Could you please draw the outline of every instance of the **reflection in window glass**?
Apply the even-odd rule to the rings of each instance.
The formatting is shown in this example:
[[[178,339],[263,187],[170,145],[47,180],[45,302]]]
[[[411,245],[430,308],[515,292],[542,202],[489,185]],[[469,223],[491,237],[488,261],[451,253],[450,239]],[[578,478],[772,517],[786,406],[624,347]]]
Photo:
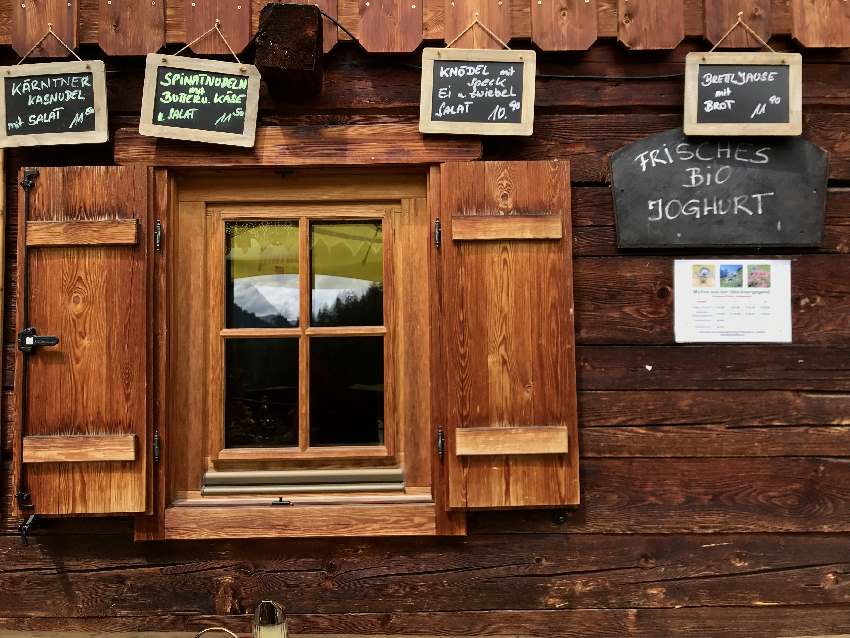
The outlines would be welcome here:
[[[384,443],[384,416],[383,337],[315,337],[310,340],[310,446],[345,445],[378,445]]]
[[[231,328],[277,328],[298,326],[299,314],[298,248],[299,244],[298,222],[249,222],[228,222],[225,226],[226,284],[226,327]]]
[[[315,326],[370,326],[383,324],[383,242],[381,222],[377,221],[357,222],[315,223],[311,225],[311,323]]]
[[[252,447],[297,446],[299,417],[298,400],[298,338],[264,339],[226,339],[225,361],[226,377],[225,400],[225,447]]]

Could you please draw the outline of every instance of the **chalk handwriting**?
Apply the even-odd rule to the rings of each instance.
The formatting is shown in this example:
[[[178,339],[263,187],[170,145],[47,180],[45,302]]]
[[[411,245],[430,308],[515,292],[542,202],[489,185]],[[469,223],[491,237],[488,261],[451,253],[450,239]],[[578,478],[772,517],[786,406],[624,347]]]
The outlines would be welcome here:
[[[8,77],[4,79],[4,89],[6,104],[6,135],[14,135],[69,132],[74,131],[93,131],[95,126],[94,91],[92,73],[87,72],[47,75]]]
[[[433,120],[455,121],[516,123],[521,121],[522,88],[522,63],[491,62],[473,63],[454,61],[435,61],[434,66],[434,83],[431,115]]]
[[[709,123],[729,123],[742,122],[779,123],[787,121],[789,112],[783,97],[789,95],[789,71],[786,65],[744,65],[738,69],[734,65],[708,64],[701,65],[698,77],[698,122]]]
[[[245,121],[245,107],[248,96],[248,78],[237,75],[167,67],[160,67],[158,71],[154,109],[154,122],[159,125],[222,132],[243,133]]]

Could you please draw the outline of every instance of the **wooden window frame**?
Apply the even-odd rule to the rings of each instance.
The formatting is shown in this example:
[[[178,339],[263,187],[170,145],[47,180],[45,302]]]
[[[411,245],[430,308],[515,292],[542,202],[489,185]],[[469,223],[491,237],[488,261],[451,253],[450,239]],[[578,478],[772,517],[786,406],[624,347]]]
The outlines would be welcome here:
[[[376,202],[317,204],[217,204],[207,207],[207,215],[212,218],[207,245],[207,254],[210,261],[209,289],[212,293],[210,307],[210,364],[221,371],[217,376],[212,369],[213,380],[209,402],[210,450],[214,465],[231,461],[254,462],[298,460],[320,462],[331,461],[383,459],[398,461],[396,454],[399,432],[396,426],[394,383],[386,383],[393,365],[395,283],[393,279],[393,216],[402,213],[401,205]],[[299,447],[249,448],[226,448],[224,444],[224,379],[225,373],[224,346],[227,339],[279,338],[298,338],[299,347]],[[384,444],[368,446],[310,446],[309,383],[310,339],[340,336],[381,336],[383,341],[384,390]],[[299,326],[294,328],[226,328],[225,323],[225,284],[224,225],[234,221],[297,222],[299,231]],[[381,221],[383,230],[383,314],[384,320],[381,326],[310,327],[311,222],[318,221]]]

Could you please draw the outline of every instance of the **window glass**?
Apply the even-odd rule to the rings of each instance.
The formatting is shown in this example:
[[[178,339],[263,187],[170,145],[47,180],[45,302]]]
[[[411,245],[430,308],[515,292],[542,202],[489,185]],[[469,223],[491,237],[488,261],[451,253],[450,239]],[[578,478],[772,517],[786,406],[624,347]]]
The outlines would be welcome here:
[[[311,228],[311,325],[316,326],[371,326],[383,324],[383,249],[382,224],[378,221],[346,222],[312,223]]]
[[[352,337],[315,337],[310,339],[310,446],[345,445],[379,445],[384,443],[384,392],[383,337],[356,336]]]
[[[226,371],[225,404],[225,447],[256,447],[297,446],[299,429],[298,382],[299,363],[297,338],[273,339],[262,338],[258,339],[226,339],[225,344],[225,367]]]
[[[297,222],[240,222],[225,223],[225,259],[226,267],[225,304],[226,328],[274,328],[297,327],[299,322],[299,231]]]

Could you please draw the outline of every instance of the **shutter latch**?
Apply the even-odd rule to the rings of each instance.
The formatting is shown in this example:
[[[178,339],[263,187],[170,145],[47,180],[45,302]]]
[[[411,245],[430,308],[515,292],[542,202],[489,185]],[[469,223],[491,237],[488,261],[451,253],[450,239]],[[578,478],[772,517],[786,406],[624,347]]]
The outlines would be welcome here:
[[[157,252],[161,251],[162,247],[163,231],[162,224],[161,220],[157,219],[154,223],[154,247]]]
[[[35,349],[39,347],[47,347],[59,345],[59,338],[54,336],[39,336],[34,327],[29,327],[18,333],[18,349],[24,353],[30,353]]]
[[[441,244],[442,232],[441,221],[438,216],[434,221],[434,244],[436,248],[440,248]]]
[[[437,453],[441,461],[443,460],[445,452],[445,435],[442,426],[439,426],[437,433]]]

